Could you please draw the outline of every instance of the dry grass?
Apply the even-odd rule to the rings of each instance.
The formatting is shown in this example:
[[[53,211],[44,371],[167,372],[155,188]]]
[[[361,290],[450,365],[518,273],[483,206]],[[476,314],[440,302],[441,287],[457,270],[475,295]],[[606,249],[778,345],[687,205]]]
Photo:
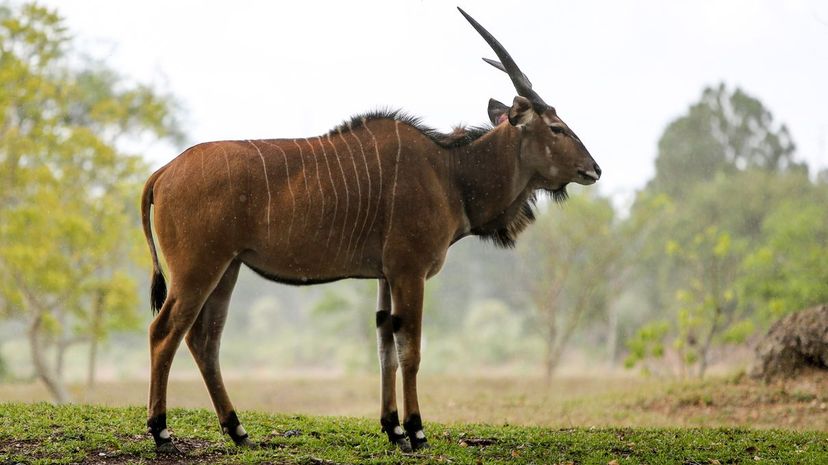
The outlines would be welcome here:
[[[542,379],[530,377],[466,377],[424,376],[420,381],[421,406],[426,420],[443,423],[478,423],[546,426],[559,428],[601,426],[736,426],[828,430],[828,374],[815,373],[799,379],[766,385],[746,378],[720,378],[704,381],[679,382],[620,376],[596,378],[560,378],[548,384]],[[379,377],[367,376],[296,378],[273,380],[229,380],[228,387],[237,409],[276,413],[293,413],[378,418]],[[114,406],[143,405],[146,401],[146,381],[101,383],[93,394],[85,395],[81,387],[73,386],[72,391],[80,402]],[[174,380],[170,385],[168,404],[172,407],[211,408],[207,391],[200,380]],[[0,385],[0,401],[29,402],[48,400],[47,392],[38,384]]]

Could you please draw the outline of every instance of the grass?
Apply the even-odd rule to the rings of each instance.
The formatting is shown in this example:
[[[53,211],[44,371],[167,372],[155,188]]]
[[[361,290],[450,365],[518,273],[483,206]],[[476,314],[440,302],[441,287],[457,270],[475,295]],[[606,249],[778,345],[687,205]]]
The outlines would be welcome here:
[[[633,377],[561,378],[548,385],[538,378],[498,378],[424,377],[421,383],[421,403],[432,448],[415,455],[404,455],[390,448],[379,431],[377,408],[378,382],[375,376],[334,378],[234,381],[228,384],[244,425],[262,448],[254,451],[237,450],[220,432],[202,381],[176,381],[171,383],[169,405],[180,407],[169,412],[169,424],[185,457],[155,457],[152,441],[145,432],[145,408],[146,382],[103,383],[85,400],[97,404],[57,407],[35,401],[47,399],[41,387],[34,384],[0,385],[0,447],[0,464],[69,463],[101,464],[144,463],[262,463],[285,464],[393,463],[682,464],[774,463],[787,464],[828,464],[828,374],[817,374],[766,385],[741,377],[718,378],[702,381],[659,381]],[[75,398],[84,399],[82,388],[74,386]]]
[[[463,424],[447,425],[427,423],[432,448],[413,455],[406,455],[390,448],[379,432],[377,421],[344,417],[319,417],[242,412],[242,418],[248,431],[262,446],[256,450],[239,450],[220,434],[213,413],[204,409],[172,409],[169,424],[186,456],[156,458],[151,440],[144,432],[145,410],[139,407],[55,406],[43,403],[31,404],[12,403],[0,405],[0,463],[46,464],[73,463],[111,464],[134,463],[257,463],[300,464],[362,463],[366,464],[449,463],[466,464],[489,463],[588,464],[717,464],[751,463],[828,464],[828,433],[734,428],[640,428],[553,428]]]

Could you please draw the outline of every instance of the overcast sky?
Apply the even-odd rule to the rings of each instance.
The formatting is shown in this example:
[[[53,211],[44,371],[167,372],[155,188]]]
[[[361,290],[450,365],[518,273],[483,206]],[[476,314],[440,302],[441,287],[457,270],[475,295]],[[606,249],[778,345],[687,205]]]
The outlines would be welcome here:
[[[155,84],[179,97],[185,108],[186,128],[192,142],[221,139],[299,137],[320,134],[352,114],[386,106],[404,109],[423,118],[425,123],[445,130],[456,123],[485,123],[488,97],[510,102],[515,93],[506,75],[480,61],[481,56],[495,57],[486,44],[455,9],[456,3],[432,0],[323,2],[307,1],[48,0],[43,3],[59,9],[83,49],[111,64],[131,79]],[[660,1],[464,1],[460,5],[486,27],[505,45],[545,100],[556,107],[560,116],[577,132],[605,172],[598,185],[602,192],[625,199],[652,176],[657,141],[666,124],[699,98],[702,87],[723,81],[759,98],[791,130],[798,147],[798,157],[821,169],[828,165],[828,2],[821,0]],[[154,166],[160,166],[178,153],[157,147],[151,154]]]

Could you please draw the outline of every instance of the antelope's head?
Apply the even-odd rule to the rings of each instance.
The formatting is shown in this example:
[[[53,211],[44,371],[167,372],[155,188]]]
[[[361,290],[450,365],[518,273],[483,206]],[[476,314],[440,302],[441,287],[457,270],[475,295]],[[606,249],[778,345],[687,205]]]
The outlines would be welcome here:
[[[540,179],[541,187],[554,192],[562,191],[568,183],[573,182],[584,185],[594,184],[601,177],[601,170],[579,138],[557,114],[555,108],[547,104],[543,100],[532,88],[531,82],[521,71],[503,46],[484,28],[480,24],[458,7],[461,13],[481,35],[492,48],[500,61],[483,58],[486,62],[508,74],[518,94],[510,107],[494,99],[489,100],[488,112],[492,124],[496,126],[507,122],[521,131],[521,162]]]

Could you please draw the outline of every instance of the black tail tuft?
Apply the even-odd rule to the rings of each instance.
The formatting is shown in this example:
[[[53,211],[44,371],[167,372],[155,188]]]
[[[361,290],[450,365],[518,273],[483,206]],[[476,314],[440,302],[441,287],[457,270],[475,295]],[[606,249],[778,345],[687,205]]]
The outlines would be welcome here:
[[[151,308],[154,315],[158,313],[165,301],[167,296],[167,289],[165,279],[161,271],[156,269],[153,274],[151,286]]]

